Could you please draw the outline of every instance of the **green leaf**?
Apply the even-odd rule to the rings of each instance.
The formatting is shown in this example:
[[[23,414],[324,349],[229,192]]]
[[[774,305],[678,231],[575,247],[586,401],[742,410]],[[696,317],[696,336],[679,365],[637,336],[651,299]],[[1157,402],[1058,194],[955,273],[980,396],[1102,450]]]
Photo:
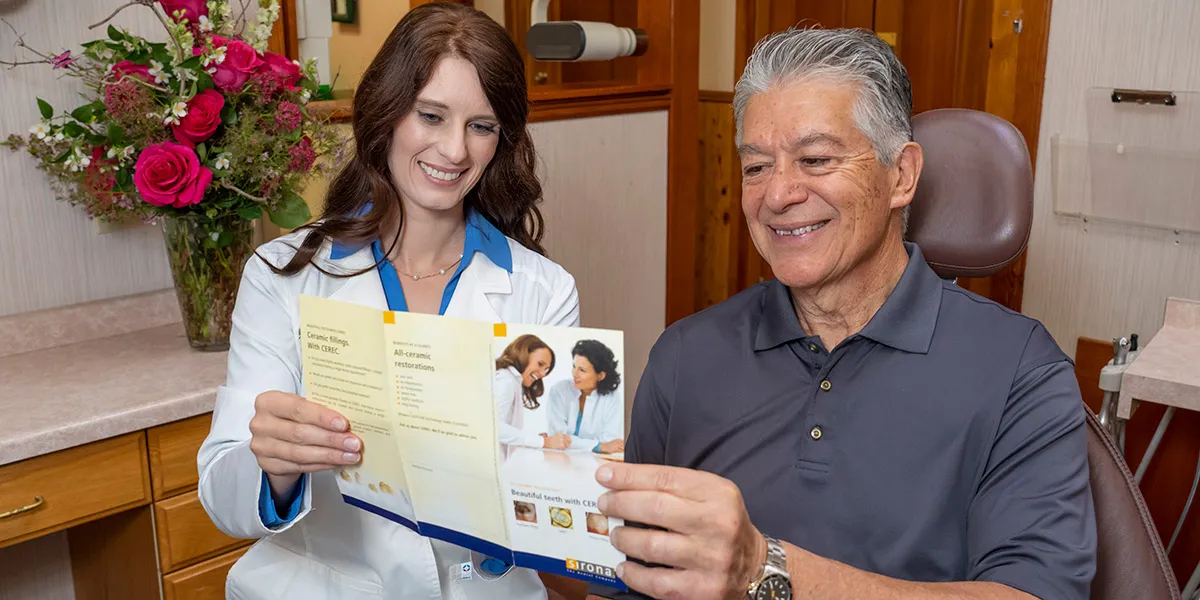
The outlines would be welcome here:
[[[150,56],[164,65],[169,65],[171,61],[171,53],[164,47],[159,48],[154,48]]]
[[[96,146],[101,146],[107,143],[107,139],[105,136],[89,132],[86,136],[89,143]]]
[[[38,106],[41,114],[44,119],[48,119],[52,118],[53,114],[53,109],[50,104],[41,98],[37,98]]]
[[[196,147],[196,152],[202,162],[206,161],[208,152],[207,146],[203,142]]]
[[[262,208],[258,205],[253,205],[240,208],[236,211],[240,219],[247,220],[253,220],[261,218],[262,214]]]
[[[269,216],[272,223],[284,229],[295,229],[308,222],[312,218],[307,204],[299,194],[289,189],[284,191],[283,200],[273,211],[269,211]]]
[[[119,169],[116,174],[117,184],[124,191],[128,191],[134,188],[132,174],[126,169]]]
[[[107,29],[107,32],[110,39],[114,41],[121,41],[125,39],[124,35],[114,26],[110,24]]]
[[[124,129],[119,125],[113,123],[108,126],[108,141],[114,146],[124,146],[126,145],[124,137]]]
[[[63,132],[70,137],[80,137],[84,135],[86,131],[83,127],[73,122],[68,122],[63,127]]]
[[[77,108],[70,113],[73,118],[83,123],[87,123],[92,120],[94,107],[90,103]]]
[[[198,78],[195,83],[196,87],[196,94],[201,93],[209,89],[214,89],[215,85],[210,74],[204,71],[197,71]]]
[[[238,115],[236,110],[232,104],[226,103],[221,112],[221,121],[227,126],[232,126],[236,124],[238,120]]]
[[[179,66],[179,68],[192,69],[198,69],[201,63],[201,56],[194,56],[182,62]]]
[[[65,161],[73,152],[73,148],[69,148],[53,159],[50,163],[61,163]]]

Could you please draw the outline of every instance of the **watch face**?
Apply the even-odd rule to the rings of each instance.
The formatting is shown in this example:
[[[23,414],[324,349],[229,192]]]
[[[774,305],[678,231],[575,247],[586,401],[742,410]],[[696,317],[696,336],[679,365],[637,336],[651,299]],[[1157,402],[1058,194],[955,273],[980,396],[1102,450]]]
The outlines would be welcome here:
[[[790,600],[792,596],[790,583],[785,577],[778,575],[772,575],[764,580],[758,587],[756,591],[754,600]]]

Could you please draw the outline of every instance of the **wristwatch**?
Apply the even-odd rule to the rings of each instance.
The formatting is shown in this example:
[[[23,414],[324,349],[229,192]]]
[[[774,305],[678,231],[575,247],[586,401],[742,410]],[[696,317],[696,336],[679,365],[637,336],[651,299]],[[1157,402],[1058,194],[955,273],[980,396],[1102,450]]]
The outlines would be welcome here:
[[[778,540],[768,536],[764,536],[767,544],[767,558],[757,579],[749,586],[748,595],[748,600],[792,600],[792,588],[786,564],[786,551]]]

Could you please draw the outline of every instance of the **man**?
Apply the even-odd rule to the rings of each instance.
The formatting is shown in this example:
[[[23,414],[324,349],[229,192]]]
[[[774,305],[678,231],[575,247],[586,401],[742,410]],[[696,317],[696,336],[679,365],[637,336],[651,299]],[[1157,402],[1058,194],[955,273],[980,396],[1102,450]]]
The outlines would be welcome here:
[[[633,590],[654,598],[721,599],[995,598],[1085,599],[1095,568],[1096,534],[1088,471],[1083,407],[1071,363],[1041,324],[940,280],[926,264],[918,247],[903,241],[904,217],[923,167],[922,149],[911,141],[911,91],[906,72],[888,46],[866,31],[793,29],[760,42],[736,88],[734,105],[743,175],[743,208],[754,243],[777,277],[668,328],[654,347],[634,404],[626,464],[602,467],[596,478],[611,490],[600,499],[601,511],[638,525],[615,528],[611,542],[631,558],[618,573]],[[592,594],[611,598],[642,597],[593,587]]]

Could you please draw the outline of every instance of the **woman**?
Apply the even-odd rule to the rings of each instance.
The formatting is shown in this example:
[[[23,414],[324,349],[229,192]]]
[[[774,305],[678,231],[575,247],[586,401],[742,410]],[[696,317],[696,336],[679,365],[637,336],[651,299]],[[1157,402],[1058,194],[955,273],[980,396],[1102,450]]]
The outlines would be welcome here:
[[[518,337],[508,345],[497,360],[493,388],[498,406],[499,424],[499,440],[501,444],[554,449],[565,449],[570,443],[569,437],[562,434],[552,436],[524,430],[524,414],[526,410],[537,410],[540,405],[539,397],[544,393],[543,380],[555,367],[555,357],[553,351],[537,336],[526,334]]]
[[[236,538],[262,538],[231,569],[226,589],[229,598],[315,599],[544,598],[545,591],[535,571],[514,568],[498,580],[482,571],[469,581],[460,577],[463,564],[481,565],[484,558],[460,547],[424,537],[342,501],[331,469],[358,462],[363,447],[343,415],[304,399],[298,338],[298,297],[304,293],[387,309],[442,314],[487,321],[578,326],[578,305],[574,278],[541,254],[540,187],[534,173],[534,149],[526,128],[527,98],[521,54],[503,29],[483,13],[461,5],[438,3],[412,9],[393,30],[363,76],[353,100],[355,155],[331,182],[321,222],[263,245],[246,266],[233,317],[227,380],[218,392],[212,428],[198,455],[200,499],[215,525]]]
[[[572,348],[573,364],[572,379],[558,382],[551,389],[548,401],[550,434],[568,434],[571,438],[570,449],[589,449],[594,452],[610,454],[624,452],[624,404],[621,394],[617,393],[621,380],[614,354],[607,346],[596,340],[581,340]]]

